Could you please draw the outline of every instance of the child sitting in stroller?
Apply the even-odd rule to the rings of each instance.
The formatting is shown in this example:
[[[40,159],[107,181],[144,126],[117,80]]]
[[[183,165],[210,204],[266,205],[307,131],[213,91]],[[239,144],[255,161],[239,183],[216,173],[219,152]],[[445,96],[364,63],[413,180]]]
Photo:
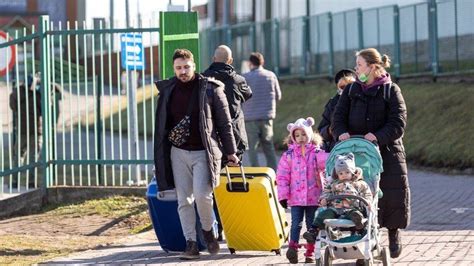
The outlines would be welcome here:
[[[332,175],[333,181],[325,187],[320,197],[320,206],[331,206],[319,212],[314,221],[311,229],[302,235],[310,243],[315,243],[319,230],[323,230],[325,226],[324,219],[346,218],[350,219],[355,225],[356,230],[362,230],[364,227],[363,221],[364,217],[364,212],[363,207],[358,200],[352,199],[336,199],[328,202],[331,197],[341,195],[351,195],[363,197],[370,204],[372,200],[372,194],[368,184],[363,180],[362,169],[355,166],[354,153],[349,153],[345,155],[337,155],[334,170]]]

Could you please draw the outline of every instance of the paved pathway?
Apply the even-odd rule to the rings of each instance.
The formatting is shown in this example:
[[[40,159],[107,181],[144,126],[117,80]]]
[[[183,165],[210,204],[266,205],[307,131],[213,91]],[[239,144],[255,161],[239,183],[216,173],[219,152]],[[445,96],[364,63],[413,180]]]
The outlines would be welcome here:
[[[472,193],[474,185],[474,176],[448,176],[434,173],[410,170],[410,181],[412,196],[412,223],[403,233],[404,252],[400,257],[391,261],[394,265],[474,265],[474,197]],[[180,264],[190,264],[190,261],[180,261],[175,253],[165,253],[159,246],[153,230],[145,233],[129,237],[113,246],[96,250],[90,250],[50,261],[51,264],[161,264],[165,263]],[[229,254],[225,242],[221,242],[221,251],[218,255],[210,256],[203,252],[200,260],[191,262],[196,264],[287,264],[285,253],[288,245],[283,245],[283,251],[281,256],[268,252],[239,252],[233,255]],[[347,261],[339,260],[334,263],[340,265],[350,265],[355,261]],[[387,245],[386,232],[384,232],[383,245]],[[304,260],[302,252],[300,252],[300,261]]]

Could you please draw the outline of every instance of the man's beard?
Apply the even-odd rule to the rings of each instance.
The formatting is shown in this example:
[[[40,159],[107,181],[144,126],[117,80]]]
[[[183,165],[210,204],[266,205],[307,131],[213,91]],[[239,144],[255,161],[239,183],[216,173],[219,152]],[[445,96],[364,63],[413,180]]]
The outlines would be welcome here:
[[[183,82],[187,82],[191,81],[192,77],[192,75],[182,74],[183,75],[179,75],[179,79]]]

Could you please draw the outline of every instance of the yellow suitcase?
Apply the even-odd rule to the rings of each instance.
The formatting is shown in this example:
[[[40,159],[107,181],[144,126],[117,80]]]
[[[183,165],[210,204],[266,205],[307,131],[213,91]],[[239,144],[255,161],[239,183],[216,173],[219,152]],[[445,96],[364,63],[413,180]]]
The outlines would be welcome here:
[[[289,228],[286,219],[285,210],[279,205],[277,194],[275,173],[273,169],[265,167],[241,167],[226,167],[221,174],[220,184],[215,190],[215,194],[218,210],[222,224],[224,233],[230,253],[234,254],[236,250],[270,251],[281,255],[281,247],[288,237]]]

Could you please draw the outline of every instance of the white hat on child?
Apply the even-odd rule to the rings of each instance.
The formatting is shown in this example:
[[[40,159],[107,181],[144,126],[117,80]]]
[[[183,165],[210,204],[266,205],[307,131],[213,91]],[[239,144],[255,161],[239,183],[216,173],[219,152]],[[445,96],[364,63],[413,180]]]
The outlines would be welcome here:
[[[313,131],[312,127],[315,123],[314,118],[310,117],[305,118],[307,119],[301,118],[300,118],[294,123],[290,123],[287,125],[287,129],[290,133],[291,138],[294,143],[296,143],[296,141],[294,137],[294,131],[297,129],[301,129],[305,131],[307,138],[307,142],[305,143],[309,144],[311,141],[313,137]]]

